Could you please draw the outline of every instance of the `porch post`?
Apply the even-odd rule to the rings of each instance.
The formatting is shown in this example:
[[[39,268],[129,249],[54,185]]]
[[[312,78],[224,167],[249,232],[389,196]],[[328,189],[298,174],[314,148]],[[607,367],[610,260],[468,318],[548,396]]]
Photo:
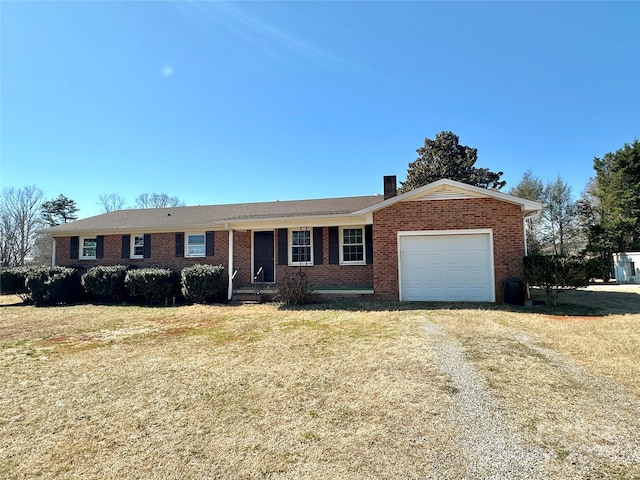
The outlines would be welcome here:
[[[233,279],[234,275],[233,256],[233,240],[234,236],[233,233],[233,229],[228,229],[229,235],[229,244],[228,249],[229,253],[228,268],[228,301],[232,300],[233,292]]]
[[[54,267],[56,266],[56,239],[54,238],[52,238],[52,257],[51,266]]]

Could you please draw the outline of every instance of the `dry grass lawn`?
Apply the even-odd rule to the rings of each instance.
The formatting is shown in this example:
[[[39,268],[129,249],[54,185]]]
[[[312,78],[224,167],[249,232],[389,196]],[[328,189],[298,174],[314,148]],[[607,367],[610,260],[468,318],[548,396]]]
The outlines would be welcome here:
[[[0,408],[0,478],[210,478],[233,479],[276,478],[396,479],[419,478],[468,478],[468,463],[459,441],[465,432],[449,421],[457,394],[438,364],[424,325],[435,324],[463,346],[467,358],[483,377],[507,425],[530,445],[545,451],[550,478],[640,478],[640,313],[580,317],[487,306],[455,309],[396,304],[310,307],[290,310],[268,305],[149,308],[87,305],[49,308],[10,305],[17,297],[0,297]],[[587,300],[590,292],[577,292]]]

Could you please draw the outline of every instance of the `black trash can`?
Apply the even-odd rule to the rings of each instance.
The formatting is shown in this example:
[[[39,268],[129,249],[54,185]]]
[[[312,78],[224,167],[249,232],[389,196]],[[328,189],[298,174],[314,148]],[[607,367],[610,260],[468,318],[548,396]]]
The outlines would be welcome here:
[[[523,306],[525,299],[525,285],[524,281],[518,278],[509,278],[503,282],[504,290],[504,302],[507,304],[518,305]]]

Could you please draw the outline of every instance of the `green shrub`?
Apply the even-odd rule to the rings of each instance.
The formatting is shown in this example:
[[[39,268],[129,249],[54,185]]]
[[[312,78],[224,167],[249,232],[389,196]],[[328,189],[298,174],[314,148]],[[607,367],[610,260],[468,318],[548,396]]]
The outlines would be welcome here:
[[[278,283],[278,287],[279,293],[277,299],[289,305],[302,305],[309,302],[310,294],[310,284],[306,269],[302,268],[301,267]]]
[[[524,280],[530,285],[539,287],[545,291],[545,303],[549,306],[557,306],[558,302],[558,296],[561,291],[567,289],[573,289],[589,285],[589,270],[584,259],[577,257],[572,257],[553,255],[548,255],[532,254],[534,255],[525,256],[523,261],[524,271]]]
[[[174,272],[170,269],[154,268],[142,268],[144,269],[130,270],[128,271],[125,278],[125,283],[128,293],[133,296],[140,296],[144,298],[146,304],[151,305],[155,303],[159,303],[162,299],[166,299],[176,291],[176,280]]]
[[[0,273],[0,294],[11,294],[20,296],[24,302],[28,297],[28,290],[26,286],[27,273],[34,268],[32,267],[12,267],[14,268],[3,269]]]
[[[206,264],[202,265],[196,265],[184,268],[181,273],[181,292],[188,301],[196,303],[205,303],[211,301],[217,301],[222,295],[225,283],[224,280],[224,267],[221,265],[213,265]]]
[[[119,302],[124,298],[125,292],[125,278],[129,267],[122,265],[114,266],[96,266],[89,269],[81,278],[82,285],[87,293],[94,296],[107,298],[115,302]]]
[[[82,291],[80,281],[80,275],[76,269],[65,267],[32,267],[27,273],[26,282],[26,286],[28,290],[28,297],[35,305],[53,305],[61,303],[70,303],[80,300]]]

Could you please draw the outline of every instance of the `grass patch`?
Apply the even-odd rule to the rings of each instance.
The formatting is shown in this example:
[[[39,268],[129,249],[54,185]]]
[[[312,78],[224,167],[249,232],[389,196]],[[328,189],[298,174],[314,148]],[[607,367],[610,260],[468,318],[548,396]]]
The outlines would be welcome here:
[[[0,296],[0,455],[0,475],[4,478],[213,478],[236,479],[271,478],[464,478],[470,468],[457,439],[465,433],[449,421],[459,393],[442,372],[424,326],[428,322],[439,325],[451,341],[462,343],[467,358],[484,378],[508,426],[524,437],[527,443],[549,451],[549,478],[633,478],[640,475],[640,466],[629,452],[640,450],[639,401],[640,315],[632,314],[601,317],[557,319],[547,315],[478,305],[473,308],[396,304],[352,303],[289,308],[266,304],[233,307],[192,305],[174,308],[121,307],[88,305],[47,308],[16,306]]]
[[[431,416],[443,414],[449,401],[437,386],[445,381],[431,363],[417,323],[399,321],[386,311],[364,318],[356,311],[338,315],[333,311],[280,311],[273,304],[241,307],[190,306],[164,310],[135,307],[76,306],[42,310],[22,307],[5,307],[0,333],[4,345],[0,380],[3,385],[0,444],[3,453],[0,470],[8,478],[48,477],[137,478],[257,478],[279,476],[305,478],[428,477],[438,470],[439,449],[456,452],[448,427],[431,424]]]

